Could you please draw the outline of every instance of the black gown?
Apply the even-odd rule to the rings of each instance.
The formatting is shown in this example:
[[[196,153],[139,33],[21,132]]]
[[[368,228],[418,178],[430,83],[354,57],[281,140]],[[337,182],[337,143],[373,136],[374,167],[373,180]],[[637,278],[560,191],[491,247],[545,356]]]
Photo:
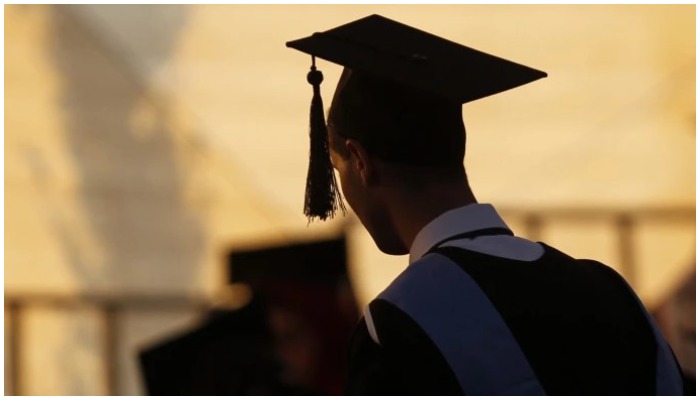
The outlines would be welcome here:
[[[535,261],[522,261],[504,258],[455,247],[436,248],[406,269],[386,290],[370,303],[351,340],[349,374],[345,394],[355,395],[682,395],[681,376],[674,355],[655,324],[625,280],[611,268],[593,260],[577,260],[543,243],[544,255]]]

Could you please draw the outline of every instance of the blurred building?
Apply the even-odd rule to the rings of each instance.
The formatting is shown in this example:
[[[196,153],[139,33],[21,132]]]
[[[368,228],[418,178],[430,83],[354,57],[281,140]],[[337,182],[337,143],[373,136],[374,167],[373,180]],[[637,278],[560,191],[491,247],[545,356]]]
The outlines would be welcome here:
[[[695,256],[695,5],[384,5],[190,5],[7,5],[5,19],[5,393],[43,395],[143,394],[144,388],[137,371],[137,352],[191,325],[225,294],[227,253],[231,247],[262,247],[348,235],[350,274],[359,304],[367,303],[405,266],[407,258],[382,255],[353,216],[308,225],[301,211],[308,150],[307,134],[310,88],[305,79],[309,59],[285,48],[284,42],[376,13],[548,72],[548,79],[464,107],[468,138],[466,165],[478,200],[494,204],[519,235],[550,243],[580,258],[596,258],[621,270],[651,310],[663,307],[696,266],[687,262]],[[338,66],[320,64],[326,78],[322,91],[329,100],[341,71]]]

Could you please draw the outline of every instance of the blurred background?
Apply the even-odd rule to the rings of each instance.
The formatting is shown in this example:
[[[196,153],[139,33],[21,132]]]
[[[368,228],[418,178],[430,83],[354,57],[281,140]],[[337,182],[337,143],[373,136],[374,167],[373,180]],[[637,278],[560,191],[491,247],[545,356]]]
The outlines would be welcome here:
[[[359,311],[405,267],[408,258],[382,255],[353,215],[309,224],[302,213],[308,151],[308,113],[312,90],[305,79],[311,59],[285,47],[284,42],[377,13],[483,51],[549,72],[549,78],[463,107],[468,135],[466,167],[478,201],[494,204],[518,235],[549,243],[577,257],[598,259],[621,271],[657,318],[687,375],[695,377],[695,86],[695,5],[96,5],[5,5],[5,247],[4,270],[5,394],[37,395],[338,393],[344,352],[342,348]],[[342,68],[320,61],[326,79],[321,89],[328,105]]]

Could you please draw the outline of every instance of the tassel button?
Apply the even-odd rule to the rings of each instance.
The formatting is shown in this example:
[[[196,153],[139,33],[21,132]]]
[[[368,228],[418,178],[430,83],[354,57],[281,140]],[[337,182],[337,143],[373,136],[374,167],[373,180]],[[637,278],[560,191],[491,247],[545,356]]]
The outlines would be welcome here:
[[[316,86],[320,85],[323,80],[323,75],[321,71],[314,69],[312,69],[307,75],[307,80],[311,85]]]

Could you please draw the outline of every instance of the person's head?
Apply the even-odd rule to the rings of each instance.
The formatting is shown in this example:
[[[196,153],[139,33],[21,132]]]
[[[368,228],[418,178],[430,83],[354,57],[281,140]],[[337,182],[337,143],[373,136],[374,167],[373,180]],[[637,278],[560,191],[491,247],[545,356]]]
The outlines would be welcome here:
[[[328,114],[328,131],[330,152],[333,165],[338,172],[343,193],[348,203],[383,252],[390,254],[405,254],[408,250],[399,237],[394,219],[398,217],[396,203],[417,194],[435,184],[464,180],[465,129],[462,117],[462,105],[427,93],[346,68],[341,77]]]
[[[464,181],[463,161],[465,146],[465,132],[461,114],[463,104],[514,88],[547,76],[544,72],[476,50],[378,15],[370,16],[303,38],[287,42],[287,46],[312,55],[312,65],[307,80],[313,88],[310,117],[310,160],[307,178],[304,212],[310,220],[331,218],[342,204],[329,158],[329,134],[333,142],[331,154],[336,162],[343,188],[348,201],[383,251],[398,255],[407,251],[392,240],[394,226],[389,222],[396,210],[386,189],[400,181],[421,185],[458,175]],[[345,67],[330,110],[328,132],[324,119],[320,87],[323,78],[315,63],[317,57]],[[387,179],[391,175],[402,179]]]

